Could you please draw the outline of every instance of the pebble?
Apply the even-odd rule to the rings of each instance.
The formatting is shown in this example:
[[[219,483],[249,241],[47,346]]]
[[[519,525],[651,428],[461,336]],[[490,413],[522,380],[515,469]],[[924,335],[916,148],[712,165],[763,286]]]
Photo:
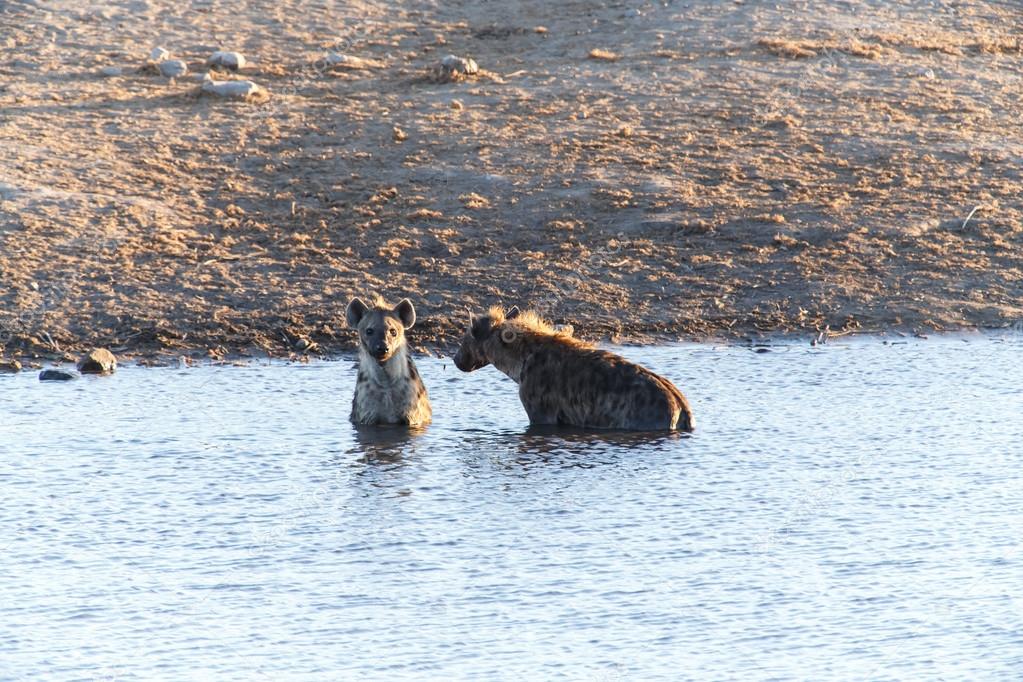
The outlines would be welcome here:
[[[214,80],[210,74],[206,74],[202,86],[202,91],[224,97],[239,98],[245,98],[265,92],[263,88],[252,81],[244,80],[238,80],[218,81]]]
[[[179,60],[164,60],[159,62],[159,69],[162,75],[169,78],[176,78],[184,75],[187,73],[188,69],[186,62]]]
[[[123,73],[123,68],[115,66],[109,66],[103,67],[100,71],[101,75],[108,77],[112,77],[121,76]]]
[[[362,58],[340,53],[330,53],[325,59],[326,63],[331,66],[342,66],[351,69],[363,69],[370,68],[378,64]]]
[[[305,337],[300,337],[294,342],[293,346],[295,350],[306,353],[318,351],[318,344]]]
[[[39,381],[70,381],[78,378],[79,374],[76,372],[60,369],[46,369],[39,373]]]
[[[165,49],[161,47],[155,47],[151,52],[149,57],[151,61],[157,62],[162,61],[170,57],[170,53]]]
[[[246,63],[246,59],[241,53],[232,51],[215,51],[207,61],[207,64],[212,67],[225,69],[233,71],[237,71],[245,67]]]
[[[94,349],[86,355],[79,359],[77,363],[77,367],[78,371],[84,374],[109,374],[116,370],[117,364],[116,357],[108,349]]]

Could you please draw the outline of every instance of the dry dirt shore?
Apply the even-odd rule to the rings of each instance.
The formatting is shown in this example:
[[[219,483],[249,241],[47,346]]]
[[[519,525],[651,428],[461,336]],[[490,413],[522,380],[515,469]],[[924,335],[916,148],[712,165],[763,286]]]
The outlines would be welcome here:
[[[5,355],[51,357],[103,345],[125,355],[286,355],[309,343],[328,355],[350,349],[354,338],[344,329],[344,305],[354,293],[414,298],[422,321],[415,338],[422,347],[444,348],[460,334],[466,310],[496,303],[532,305],[591,339],[642,341],[772,332],[922,330],[1009,326],[1023,319],[1023,77],[1023,9],[1014,2],[763,2],[759,0],[666,2],[402,2],[113,0],[0,0],[0,340]],[[217,49],[240,50],[251,62],[242,75],[266,87],[270,98],[232,102],[199,93],[204,59]],[[430,67],[448,53],[474,57],[484,72],[458,83],[430,79]],[[190,63],[190,74],[172,81],[142,67],[155,45]],[[363,63],[330,65],[324,59],[331,51],[359,57]]]

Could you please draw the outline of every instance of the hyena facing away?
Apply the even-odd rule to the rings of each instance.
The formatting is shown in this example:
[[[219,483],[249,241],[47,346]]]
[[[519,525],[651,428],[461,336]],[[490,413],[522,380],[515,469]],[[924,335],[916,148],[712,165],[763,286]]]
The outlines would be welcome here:
[[[378,299],[371,308],[359,298],[354,298],[347,307],[346,318],[348,324],[359,331],[358,374],[350,419],[357,424],[398,424],[416,426],[428,424],[433,416],[426,390],[407,347],[404,332],[415,324],[415,311],[410,301],[405,299],[392,308]]]
[[[557,331],[533,312],[521,312],[515,307],[506,313],[501,308],[491,308],[487,315],[479,317],[470,316],[470,327],[453,361],[461,371],[469,372],[491,364],[514,380],[519,386],[520,399],[533,425],[567,425],[594,428],[641,430],[693,430],[693,417],[685,397],[670,381],[613,353],[597,349],[562,332]]]

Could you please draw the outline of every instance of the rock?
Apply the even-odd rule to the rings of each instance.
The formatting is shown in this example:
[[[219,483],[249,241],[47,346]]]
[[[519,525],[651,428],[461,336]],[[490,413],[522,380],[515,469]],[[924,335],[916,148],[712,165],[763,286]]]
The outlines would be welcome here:
[[[77,367],[78,371],[84,374],[108,374],[114,372],[117,366],[116,358],[108,349],[95,349],[78,360]]]
[[[295,350],[306,353],[315,352],[319,349],[318,344],[305,337],[300,337],[294,342],[293,346]]]
[[[208,72],[203,80],[202,91],[224,97],[236,98],[240,98],[244,99],[260,95],[265,96],[267,91],[252,81],[244,80],[215,81]]]
[[[106,77],[115,77],[123,75],[123,68],[115,66],[108,66],[104,67],[100,70],[100,74]]]
[[[151,52],[149,57],[151,61],[156,62],[162,61],[166,59],[169,59],[170,55],[169,51],[161,47],[155,47]]]
[[[158,67],[161,74],[168,78],[176,78],[185,75],[188,71],[187,63],[182,60],[164,60],[159,62]]]
[[[479,72],[478,66],[474,59],[458,57],[454,55],[447,55],[441,61],[441,66],[450,70],[456,70],[468,75],[473,75]]]
[[[232,51],[215,51],[207,61],[208,65],[214,68],[237,71],[245,67],[246,63],[246,59],[241,53]]]
[[[22,369],[22,365],[17,359],[12,359],[10,360],[0,360],[0,373],[17,373]]]
[[[437,79],[443,81],[458,81],[479,74],[479,69],[478,65],[472,58],[465,58],[454,55],[446,55],[434,68]]]
[[[79,377],[78,373],[61,369],[45,369],[39,375],[39,381],[68,381],[76,379]]]
[[[341,67],[356,70],[361,69],[376,68],[382,65],[376,61],[339,53],[329,53],[324,61],[330,66],[335,67]]]

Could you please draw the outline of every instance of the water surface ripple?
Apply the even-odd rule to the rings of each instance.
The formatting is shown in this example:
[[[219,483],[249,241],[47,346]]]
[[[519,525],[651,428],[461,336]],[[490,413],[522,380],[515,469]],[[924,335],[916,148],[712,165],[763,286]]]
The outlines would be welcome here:
[[[674,380],[691,399],[699,430],[691,438],[529,430],[513,384],[491,368],[465,376],[444,359],[418,361],[432,396],[436,422],[422,434],[354,429],[346,422],[355,370],[349,362],[176,369],[123,368],[113,377],[43,385],[32,372],[0,379],[6,407],[0,457],[0,679],[368,679],[773,680],[1018,679],[1023,673],[1023,362],[1021,339],[971,335],[892,344],[873,339],[824,346],[782,345],[760,354],[742,347],[699,345],[621,350]]]

